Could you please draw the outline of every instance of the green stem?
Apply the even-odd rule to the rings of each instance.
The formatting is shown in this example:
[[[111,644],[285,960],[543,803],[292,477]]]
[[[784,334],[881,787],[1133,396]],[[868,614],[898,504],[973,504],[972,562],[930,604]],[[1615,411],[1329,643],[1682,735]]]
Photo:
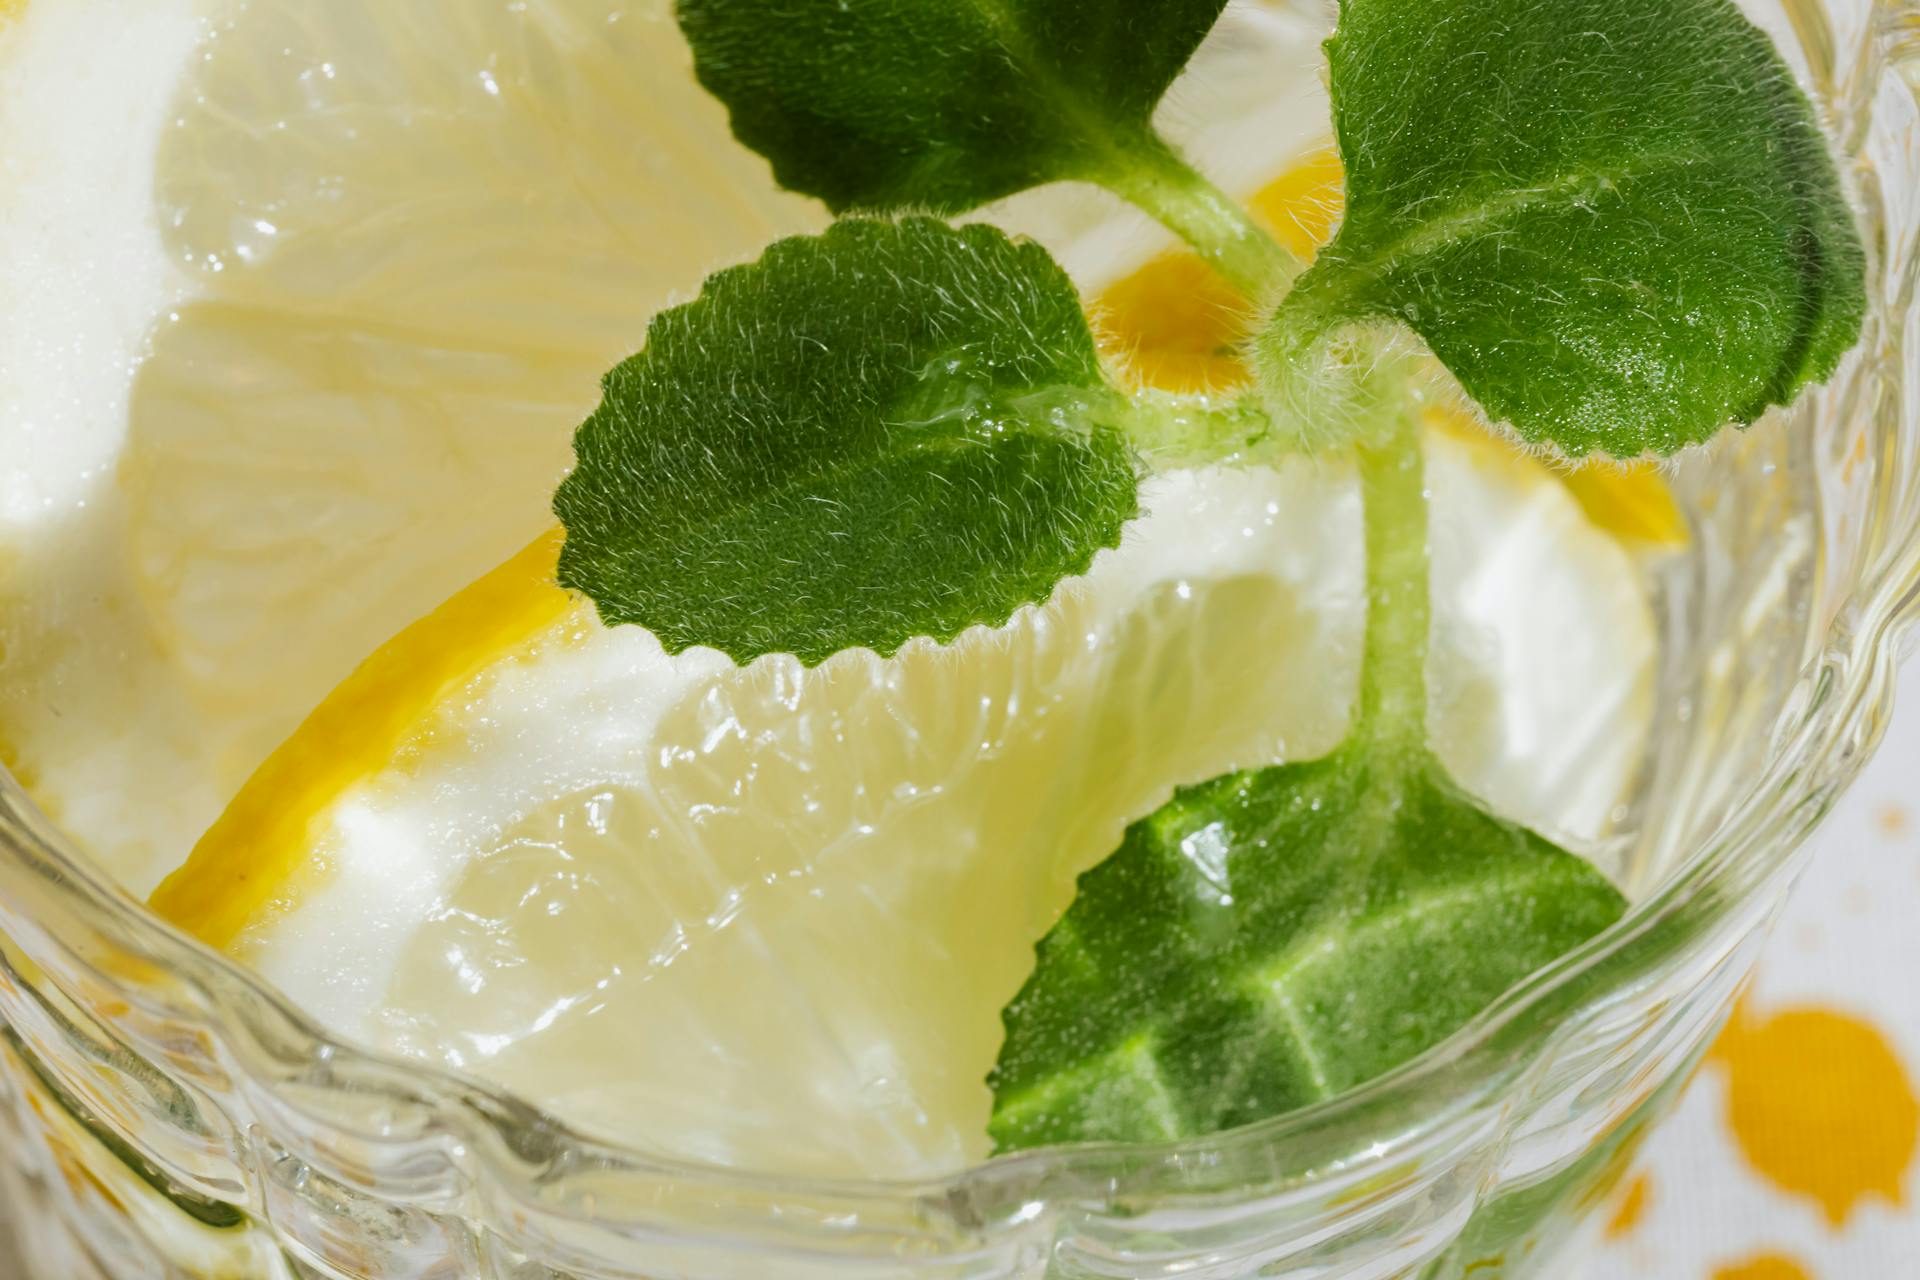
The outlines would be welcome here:
[[[1128,396],[1120,415],[1121,425],[1135,448],[1158,469],[1228,463],[1246,463],[1274,458],[1285,452],[1284,442],[1277,440],[1269,418],[1257,398],[1245,392],[1225,397],[1172,393],[1149,389]]]
[[[1408,758],[1426,747],[1426,669],[1430,622],[1428,518],[1421,433],[1409,402],[1391,434],[1357,444],[1364,508],[1368,601],[1361,694],[1355,735]]]
[[[1163,224],[1180,237],[1252,302],[1271,303],[1301,270],[1301,265],[1263,228],[1253,220],[1244,207],[1192,167],[1156,135],[1124,150],[1125,160],[1098,182]]]
[[[1354,736],[1395,757],[1412,761],[1426,747],[1426,668],[1431,613],[1428,544],[1428,518],[1421,434],[1406,377],[1396,375],[1398,363],[1390,359],[1361,374],[1356,387],[1394,419],[1390,432],[1363,432],[1355,444],[1363,491],[1368,598],[1361,694]],[[1102,183],[1174,231],[1251,301],[1272,305],[1297,276],[1302,266],[1241,207],[1156,137],[1124,151],[1128,160]],[[1138,405],[1130,428],[1137,442],[1177,455],[1217,451],[1230,441],[1244,451],[1271,431],[1247,430],[1244,405],[1191,414],[1191,420],[1166,412],[1166,406]],[[1282,366],[1304,359],[1304,350],[1282,351]]]

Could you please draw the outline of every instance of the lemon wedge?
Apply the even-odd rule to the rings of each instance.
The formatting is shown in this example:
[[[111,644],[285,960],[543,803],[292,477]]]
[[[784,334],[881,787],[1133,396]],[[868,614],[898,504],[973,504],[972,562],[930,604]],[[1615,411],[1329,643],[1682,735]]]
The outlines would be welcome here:
[[[780,657],[738,668],[712,650],[668,656],[645,630],[601,627],[590,606],[551,586],[553,541],[544,538],[373,654],[267,762],[153,900],[157,910],[251,964],[343,1034],[502,1082],[592,1129],[697,1158],[792,1172],[917,1176],[981,1156],[1001,1009],[1030,969],[1032,945],[1070,901],[1076,875],[1114,849],[1123,828],[1184,784],[1233,768],[1322,755],[1342,738],[1357,676],[1363,572],[1356,486],[1338,465],[1302,459],[1278,469],[1180,471],[1149,481],[1146,518],[1050,602],[943,648],[916,642],[891,661],[850,651],[811,671]],[[1428,438],[1436,512],[1435,743],[1459,776],[1512,814],[1574,838],[1600,836],[1636,769],[1648,719],[1653,624],[1634,561],[1540,464],[1436,429]]]

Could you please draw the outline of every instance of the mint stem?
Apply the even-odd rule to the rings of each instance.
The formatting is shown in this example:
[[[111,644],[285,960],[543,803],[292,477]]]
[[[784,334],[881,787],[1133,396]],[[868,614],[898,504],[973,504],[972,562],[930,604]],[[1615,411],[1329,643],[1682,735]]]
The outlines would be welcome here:
[[[1398,413],[1396,427],[1389,435],[1361,441],[1356,446],[1363,496],[1368,598],[1363,669],[1356,735],[1409,760],[1425,749],[1427,700],[1426,675],[1430,621],[1428,518],[1421,431],[1411,402]]]
[[[1249,462],[1276,457],[1288,452],[1285,441],[1275,435],[1269,415],[1256,397],[1246,393],[1226,395],[1175,393],[1149,389],[1132,394],[1121,413],[1120,425],[1135,448],[1157,469]]]
[[[1184,241],[1252,303],[1271,304],[1303,268],[1241,205],[1181,158],[1164,140],[1152,135],[1125,149],[1125,161],[1099,180],[1106,188],[1156,219]]]

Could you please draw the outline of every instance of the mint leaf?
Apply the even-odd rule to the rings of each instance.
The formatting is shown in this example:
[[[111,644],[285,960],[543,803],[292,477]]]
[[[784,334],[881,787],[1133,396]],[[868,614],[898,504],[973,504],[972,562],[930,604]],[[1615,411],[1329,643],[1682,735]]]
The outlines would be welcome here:
[[[1149,1141],[1199,1135],[1274,1115],[1339,1093],[1399,1065],[1455,1030],[1511,985],[1615,921],[1625,908],[1620,893],[1581,859],[1486,811],[1447,780],[1439,764],[1422,750],[1411,760],[1362,736],[1323,760],[1228,775],[1187,790],[1129,830],[1118,852],[1082,877],[1074,905],[1039,946],[1037,971],[1006,1011],[1007,1038],[991,1081],[996,1100],[990,1130],[1000,1150],[1083,1141]]]
[[[769,158],[782,185],[822,198],[834,211],[920,208],[955,214],[1030,187],[1062,179],[1101,181],[1136,170],[1142,154],[1161,152],[1149,122],[1155,106],[1222,12],[1226,0],[1160,0],[1145,9],[1130,0],[679,0],[676,12],[694,51],[696,76],[729,107],[739,141]]]
[[[1811,108],[1766,37],[1725,0],[1342,0],[1338,32],[1328,43],[1335,125],[1348,176],[1347,216],[1337,236],[1285,301],[1265,342],[1267,365],[1281,377],[1335,328],[1371,318],[1401,319],[1417,331],[1490,416],[1572,455],[1664,453],[1707,439],[1729,420],[1745,424],[1829,373],[1857,337],[1864,312],[1863,250]]]
[[[640,623],[672,651],[711,645],[743,663],[765,653],[791,652],[810,665],[855,645],[890,654],[915,635],[947,640],[974,623],[1000,624],[1020,605],[1046,599],[1060,578],[1083,571],[1138,510],[1134,459],[1119,426],[1127,405],[1104,381],[1074,285],[1043,249],[983,225],[956,229],[924,217],[895,222],[854,220],[773,245],[758,262],[712,275],[698,300],[655,317],[644,349],[606,375],[603,402],[576,434],[577,467],[555,494],[554,509],[567,530],[558,572],[562,584],[590,595],[606,624]]]

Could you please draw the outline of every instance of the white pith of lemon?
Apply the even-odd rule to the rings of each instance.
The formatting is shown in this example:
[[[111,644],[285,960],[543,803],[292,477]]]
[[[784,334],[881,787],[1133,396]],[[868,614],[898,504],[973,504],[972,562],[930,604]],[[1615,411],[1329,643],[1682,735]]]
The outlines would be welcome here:
[[[810,672],[777,657],[741,670],[709,650],[668,657],[643,629],[605,627],[549,583],[552,544],[538,544],[445,608],[382,650],[288,741],[154,900],[163,913],[235,952],[344,1034],[501,1081],[593,1129],[714,1161],[803,1172],[916,1176],[981,1155],[1000,1011],[1030,970],[1032,945],[1071,898],[1074,879],[1177,786],[1228,770],[1320,755],[1339,742],[1355,685],[1363,572],[1357,496],[1343,467],[1302,459],[1283,468],[1181,472],[1149,482],[1148,517],[1049,604],[945,648],[916,644],[892,661],[849,652]],[[1430,436],[1436,559],[1435,743],[1461,778],[1512,815],[1576,837],[1597,835],[1632,777],[1646,729],[1652,623],[1632,559],[1541,465],[1439,431]],[[491,661],[468,642],[483,616],[501,628]]]

